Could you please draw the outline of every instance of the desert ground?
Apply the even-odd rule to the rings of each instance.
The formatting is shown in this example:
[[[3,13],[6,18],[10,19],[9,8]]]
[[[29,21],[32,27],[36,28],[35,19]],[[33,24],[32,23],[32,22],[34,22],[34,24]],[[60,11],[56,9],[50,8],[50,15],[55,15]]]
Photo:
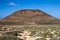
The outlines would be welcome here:
[[[0,40],[60,40],[60,25],[2,25],[4,26],[0,25]]]

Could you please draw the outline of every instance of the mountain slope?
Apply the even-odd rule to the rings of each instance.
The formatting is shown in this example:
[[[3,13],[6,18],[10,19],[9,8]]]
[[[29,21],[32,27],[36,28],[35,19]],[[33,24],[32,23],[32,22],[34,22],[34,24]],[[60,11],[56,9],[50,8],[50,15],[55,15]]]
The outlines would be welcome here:
[[[16,25],[20,24],[18,25],[31,24],[55,24],[60,23],[60,21],[56,18],[40,10],[30,10],[24,9],[26,10],[20,10],[15,12],[9,16],[3,19],[0,23],[1,24],[8,24],[6,25],[11,24],[11,25],[14,24],[18,24]]]

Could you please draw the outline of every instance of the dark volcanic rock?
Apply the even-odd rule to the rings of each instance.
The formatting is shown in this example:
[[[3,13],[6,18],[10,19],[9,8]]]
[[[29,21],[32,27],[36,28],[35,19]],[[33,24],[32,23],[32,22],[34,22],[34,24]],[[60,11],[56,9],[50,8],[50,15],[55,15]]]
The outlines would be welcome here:
[[[3,19],[0,23],[0,24],[4,24],[11,25],[9,24],[14,25],[19,25],[32,24],[55,24],[60,23],[60,21],[56,18],[40,10],[21,10],[14,12],[14,13],[7,17]]]

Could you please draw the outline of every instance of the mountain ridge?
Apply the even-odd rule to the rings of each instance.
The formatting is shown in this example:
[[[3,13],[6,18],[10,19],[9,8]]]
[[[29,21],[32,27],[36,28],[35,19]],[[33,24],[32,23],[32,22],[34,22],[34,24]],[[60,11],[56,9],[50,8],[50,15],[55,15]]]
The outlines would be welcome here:
[[[35,10],[25,9],[23,10],[19,10],[4,18],[1,22],[3,24],[18,24],[16,25],[20,24],[18,25],[31,24],[53,24],[60,23],[60,20],[59,20],[56,18],[40,10]]]

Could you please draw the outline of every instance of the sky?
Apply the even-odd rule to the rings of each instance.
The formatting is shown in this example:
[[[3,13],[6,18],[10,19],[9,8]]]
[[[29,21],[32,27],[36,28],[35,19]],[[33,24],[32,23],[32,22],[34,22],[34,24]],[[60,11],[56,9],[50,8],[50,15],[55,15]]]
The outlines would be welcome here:
[[[60,0],[0,0],[0,18],[2,18],[6,17],[10,15],[16,11],[18,10],[29,9],[34,9],[37,10],[35,9],[41,10],[47,13],[48,14],[53,16],[59,19],[60,19]]]

